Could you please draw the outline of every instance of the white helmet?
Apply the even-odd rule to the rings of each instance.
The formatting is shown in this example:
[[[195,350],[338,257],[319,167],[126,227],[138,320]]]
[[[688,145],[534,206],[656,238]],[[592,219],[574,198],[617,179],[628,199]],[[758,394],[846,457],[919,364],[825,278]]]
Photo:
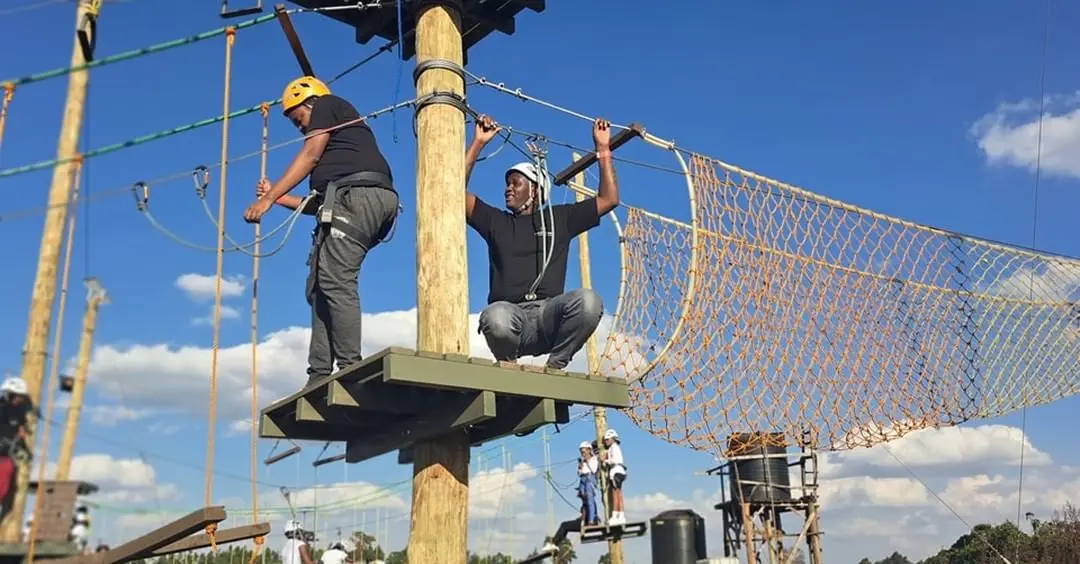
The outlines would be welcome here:
[[[590,442],[588,441],[584,441],[579,444],[579,449],[590,449],[591,451],[592,446]]]
[[[286,521],[283,532],[286,533],[295,532],[301,529],[301,525],[296,519]]]
[[[524,176],[539,187],[540,201],[544,202],[547,197],[548,185],[546,177],[541,180],[535,164],[531,162],[521,162],[514,165],[507,170],[504,176],[508,179],[509,175],[513,172],[518,172]]]
[[[8,377],[0,387],[0,391],[13,393],[19,395],[26,395],[28,394],[26,381],[19,377]]]
[[[619,437],[618,432],[613,429],[607,429],[602,437],[605,439],[618,439]]]

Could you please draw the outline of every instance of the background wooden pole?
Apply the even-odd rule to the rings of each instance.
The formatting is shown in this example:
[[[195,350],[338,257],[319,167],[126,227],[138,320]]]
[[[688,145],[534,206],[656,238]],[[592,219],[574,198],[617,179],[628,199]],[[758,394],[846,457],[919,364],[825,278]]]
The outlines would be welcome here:
[[[468,295],[464,204],[465,190],[464,157],[465,123],[462,110],[446,104],[431,104],[417,110],[417,250],[418,350],[468,355]],[[435,440],[417,444],[414,453],[411,526],[407,553],[409,564],[462,564],[466,563],[469,447],[465,431],[459,431]],[[416,25],[416,61],[418,65],[430,59],[440,59],[463,65],[460,5],[452,0],[423,3],[419,8]],[[464,94],[463,78],[452,71],[434,68],[421,73],[416,82],[416,96],[422,97],[433,92]]]
[[[577,237],[579,256],[581,284],[583,288],[592,289],[591,268],[588,234],[586,231]],[[596,439],[600,452],[604,451],[603,440],[603,435],[607,428],[606,411],[604,407],[597,406],[593,408]],[[596,336],[594,333],[587,342],[586,347],[588,370],[590,374],[598,374],[600,366],[599,354]],[[612,539],[607,542],[611,564],[623,564],[624,560],[622,547],[620,539]],[[598,478],[601,485],[601,498],[605,515],[605,521],[610,516],[607,495],[607,474],[600,471]],[[571,187],[585,188],[585,180],[584,173],[580,172],[575,176]],[[585,199],[585,195],[575,189],[575,199],[579,202]],[[577,162],[582,156],[575,152],[572,156],[572,161]]]
[[[69,480],[71,464],[85,390],[85,384],[92,350],[93,338],[100,306],[107,303],[108,298],[104,288],[93,278],[86,280],[88,291],[86,308],[84,313],[82,329],[72,391],[58,458],[56,476],[56,480]]]
[[[36,404],[40,403],[41,389],[46,361],[51,311],[56,291],[57,268],[63,232],[72,185],[72,170],[82,124],[88,75],[86,70],[70,72],[64,111],[56,155],[60,162],[54,168],[48,196],[48,202],[35,277],[30,303],[29,319],[22,354],[21,377],[26,381],[30,397]],[[18,543],[20,539],[30,472],[30,462],[17,462],[16,486],[11,509],[0,524],[0,540]],[[70,64],[75,67],[85,62],[77,35],[73,39],[73,48]],[[89,0],[80,0],[76,7],[75,32],[92,4]],[[34,445],[36,422],[32,417],[27,425],[27,445]]]

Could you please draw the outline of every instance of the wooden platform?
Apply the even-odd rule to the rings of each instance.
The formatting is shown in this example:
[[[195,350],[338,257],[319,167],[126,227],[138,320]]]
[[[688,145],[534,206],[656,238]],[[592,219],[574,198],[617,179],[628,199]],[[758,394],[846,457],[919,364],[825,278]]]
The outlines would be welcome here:
[[[36,541],[34,549],[34,559],[54,559],[71,557],[77,553],[77,548],[73,543],[52,541]],[[23,562],[28,551],[29,544],[24,543],[0,543],[0,562],[9,563]]]
[[[346,370],[340,371],[266,407],[261,413],[259,433],[262,438],[347,442],[346,462],[359,462],[402,448],[401,462],[409,461],[409,448],[417,442],[439,436],[454,429],[466,428],[474,446],[512,434],[528,433],[546,424],[568,422],[571,403],[624,409],[628,404],[628,386],[624,380],[525,366],[507,368],[487,359],[427,353],[391,347]]]
[[[510,36],[515,32],[517,15],[527,8],[538,13],[545,10],[545,0],[500,0],[496,2],[488,0],[458,0],[462,6],[462,31],[465,52],[495,30]],[[369,8],[362,10],[336,10],[322,13],[327,16],[355,28],[357,43],[365,44],[375,37],[391,40],[398,38],[397,17],[397,7],[390,3],[380,8]],[[422,2],[418,0],[403,0],[402,34],[407,38],[402,47],[402,58],[408,61],[415,53],[415,42],[408,39],[414,34],[417,10]],[[356,0],[292,0],[293,4],[309,9],[356,4]]]

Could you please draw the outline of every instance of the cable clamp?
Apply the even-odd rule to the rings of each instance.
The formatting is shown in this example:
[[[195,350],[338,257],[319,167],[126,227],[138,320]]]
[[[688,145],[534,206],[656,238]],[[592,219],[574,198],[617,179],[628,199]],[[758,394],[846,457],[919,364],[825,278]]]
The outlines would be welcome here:
[[[207,190],[210,180],[209,171],[207,167],[203,165],[199,165],[194,168],[192,173],[192,177],[195,187],[195,194],[201,199],[205,198]]]
[[[145,182],[135,182],[132,188],[132,192],[135,199],[137,210],[140,212],[144,212],[148,209],[149,187]]]
[[[450,71],[457,75],[464,81],[466,74],[464,68],[456,62],[447,59],[435,58],[417,62],[412,74],[415,85],[418,81],[420,76],[426,71],[434,69]]]

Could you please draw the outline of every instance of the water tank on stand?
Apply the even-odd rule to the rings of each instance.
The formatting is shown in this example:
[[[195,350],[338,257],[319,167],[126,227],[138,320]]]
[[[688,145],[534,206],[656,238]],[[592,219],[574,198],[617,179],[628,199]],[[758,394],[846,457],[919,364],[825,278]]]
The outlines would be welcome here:
[[[788,502],[792,499],[787,451],[782,433],[758,433],[732,434],[728,440],[728,446],[732,468],[730,483],[731,498],[735,503],[748,502],[754,505]]]
[[[696,564],[707,557],[705,523],[704,518],[690,509],[683,510],[670,510],[661,513],[650,519],[652,556],[652,562],[667,564]]]

